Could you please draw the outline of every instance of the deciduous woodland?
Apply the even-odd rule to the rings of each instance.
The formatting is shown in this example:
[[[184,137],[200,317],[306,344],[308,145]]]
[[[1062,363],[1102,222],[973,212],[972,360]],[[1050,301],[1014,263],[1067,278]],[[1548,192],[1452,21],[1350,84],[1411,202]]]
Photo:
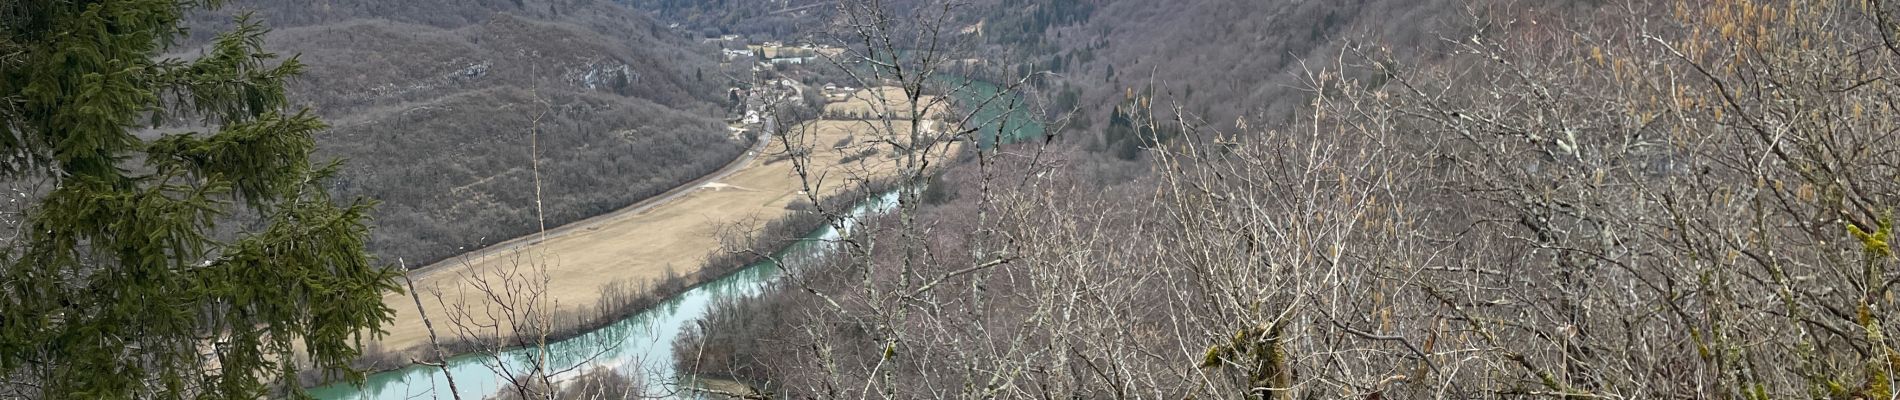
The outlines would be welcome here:
[[[545,223],[556,226],[620,208],[710,173],[737,157],[750,143],[729,133],[724,125],[725,89],[731,83],[700,45],[609,2],[329,2],[242,0],[192,17],[196,27],[212,33],[246,11],[273,29],[265,38],[271,51],[299,55],[306,73],[288,83],[289,96],[327,119],[333,128],[319,135],[319,156],[347,160],[332,186],[336,193],[378,199],[369,249],[387,262],[403,259],[415,267],[535,231],[537,223],[531,144],[538,144]]]
[[[726,303],[675,350],[678,361],[701,374],[732,377],[773,398],[950,397],[1075,398],[1519,398],[1891,398],[1895,368],[1892,217],[1900,168],[1894,140],[1897,5],[1879,1],[1527,2],[1448,4],[1429,21],[1356,19],[1355,28],[1426,22],[1447,27],[1428,37],[1347,36],[1292,59],[1299,73],[1253,80],[1291,84],[1300,101],[1283,113],[1229,93],[1254,87],[1176,78],[1164,54],[1138,53],[1147,69],[1112,63],[1125,85],[1111,112],[1145,141],[1135,156],[1146,171],[1124,175],[1074,169],[1070,160],[1098,157],[1085,150],[1017,145],[992,150],[989,160],[944,174],[935,204],[921,200],[852,239],[832,262],[801,268],[758,299]],[[1242,51],[1243,42],[1183,41],[1232,50],[1205,57],[1283,57]],[[1069,74],[1054,83],[1092,86]],[[1139,8],[1124,1],[1101,10]]]

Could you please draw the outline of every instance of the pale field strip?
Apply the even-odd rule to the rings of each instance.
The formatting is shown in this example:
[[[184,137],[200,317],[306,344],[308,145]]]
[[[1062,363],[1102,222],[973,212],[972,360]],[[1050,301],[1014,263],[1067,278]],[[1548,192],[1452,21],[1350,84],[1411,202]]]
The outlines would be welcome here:
[[[904,93],[901,88],[887,86],[868,90],[858,90],[849,94],[843,101],[835,102],[826,106],[826,114],[840,113],[867,118],[879,118],[888,117],[902,120],[909,119],[908,106],[902,106],[905,98]],[[884,112],[881,102],[875,100],[880,96],[896,108],[895,112]],[[923,104],[930,104],[927,96]]]
[[[793,55],[822,56],[836,57],[844,54],[846,49],[834,47],[829,47],[809,49],[793,46],[779,46],[747,45],[748,51],[762,52],[766,58],[778,58],[784,55]]]
[[[688,275],[697,271],[712,256],[722,251],[719,234],[730,229],[752,232],[789,213],[788,204],[805,199],[804,186],[789,160],[773,160],[787,149],[785,143],[773,137],[763,154],[742,156],[737,165],[681,190],[602,216],[551,230],[545,239],[532,235],[468,253],[410,273],[423,297],[423,305],[444,341],[456,336],[447,326],[445,307],[430,294],[437,289],[450,304],[467,300],[471,315],[484,316],[482,295],[468,286],[465,276],[521,265],[544,264],[549,277],[547,293],[562,312],[593,307],[600,298],[602,285],[622,281],[638,288],[672,274]],[[886,126],[882,121],[823,120],[799,124],[796,147],[808,149],[821,194],[837,193],[862,179],[894,176],[901,160],[891,141],[907,143],[908,121],[889,122],[899,134],[887,136],[877,131]],[[397,311],[387,335],[375,342],[384,349],[407,352],[422,350],[429,339],[412,301],[406,294],[388,293],[383,300]],[[826,106],[871,109],[864,98]],[[959,149],[954,146],[946,151],[932,152],[932,156],[955,155]],[[870,147],[878,149],[875,156],[853,158]],[[901,101],[902,95],[892,95],[890,101]],[[848,137],[846,146],[833,146]]]

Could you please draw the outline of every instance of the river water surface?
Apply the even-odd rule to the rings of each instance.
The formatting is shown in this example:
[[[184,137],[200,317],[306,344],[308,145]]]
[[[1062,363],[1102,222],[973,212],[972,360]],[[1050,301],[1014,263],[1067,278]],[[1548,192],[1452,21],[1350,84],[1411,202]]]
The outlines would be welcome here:
[[[573,369],[570,373],[555,376],[556,381],[596,367],[613,368],[627,376],[640,376],[656,394],[679,392],[665,383],[678,382],[672,351],[673,342],[687,326],[702,318],[718,300],[755,295],[782,274],[779,266],[765,261],[693,288],[652,308],[598,330],[548,345],[551,370]],[[310,390],[315,397],[326,400],[387,399],[452,399],[441,368],[414,365],[405,368],[371,375],[363,386],[334,384]],[[1021,97],[1005,96],[978,110],[972,125],[981,125],[978,142],[983,147],[1042,137],[1044,128],[1022,107],[1012,107]],[[466,355],[452,358],[448,365],[463,399],[479,399],[498,393],[506,382],[496,372],[495,358],[484,355]],[[829,225],[806,235],[805,239],[777,253],[778,258],[794,265],[828,253],[841,233]],[[976,105],[1001,89],[992,83],[943,74],[940,82],[965,88],[956,94],[959,102]],[[851,214],[854,218],[881,213],[896,206],[898,193],[894,191],[856,205]],[[511,371],[523,371],[526,348],[499,357]],[[847,233],[854,224],[848,218],[844,225]]]
[[[704,316],[716,301],[739,296],[752,296],[781,275],[780,267],[768,261],[753,265],[689,290],[650,309],[600,329],[566,340],[548,344],[550,369],[559,371],[573,365],[572,372],[554,377],[557,381],[594,368],[613,368],[627,376],[640,376],[656,394],[678,392],[666,384],[683,380],[675,375],[672,345],[685,327]],[[324,400],[387,399],[452,399],[442,368],[413,365],[407,368],[372,374],[361,387],[342,383],[311,389],[311,395]],[[463,399],[479,399],[498,393],[506,382],[496,371],[496,357],[478,354],[453,357],[447,366]],[[805,239],[779,252],[777,258],[793,264],[824,255],[834,247],[840,232],[829,225],[808,234]],[[857,205],[850,214],[855,218],[885,212],[896,205],[898,194],[894,191]],[[499,357],[511,371],[523,371],[527,349],[518,349]],[[848,218],[843,225],[847,234],[855,222]]]

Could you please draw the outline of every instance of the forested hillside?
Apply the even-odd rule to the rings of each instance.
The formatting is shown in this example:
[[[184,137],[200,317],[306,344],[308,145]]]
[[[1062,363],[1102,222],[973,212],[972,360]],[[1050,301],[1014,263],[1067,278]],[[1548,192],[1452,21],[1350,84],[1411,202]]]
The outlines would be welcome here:
[[[730,377],[774,398],[1618,398],[1894,398],[1900,360],[1894,325],[1900,306],[1893,217],[1900,200],[1900,147],[1894,140],[1900,72],[1900,5],[1882,1],[1740,0],[1650,2],[1540,1],[1099,1],[1085,22],[1050,23],[1033,46],[1010,45],[1035,35],[989,43],[1030,66],[1012,76],[1055,71],[1043,93],[1090,115],[1055,146],[1006,145],[935,177],[930,188],[840,245],[837,256],[800,267],[755,299],[722,304],[680,341],[675,360],[702,375]],[[1111,154],[1133,172],[1106,183],[1085,169]],[[1103,145],[1118,133],[1140,144],[1126,155],[1075,150]],[[931,56],[884,64],[894,74],[929,66]],[[859,21],[929,24],[873,11]],[[1031,14],[1041,2],[1010,2],[1022,6],[980,15]]]
[[[633,7],[649,12],[657,19],[669,24],[678,24],[680,28],[707,37],[729,34],[749,35],[764,38],[789,38],[812,29],[812,24],[825,22],[824,17],[837,6],[833,2],[821,0],[620,0]]]
[[[1243,0],[1200,0],[1162,3],[1132,0],[999,0],[1003,6],[982,19],[985,39],[1014,66],[1010,72],[1019,75],[1037,70],[1054,73],[1035,89],[1050,103],[1052,116],[1068,110],[1080,111],[1069,141],[1092,149],[1127,156],[1138,143],[1125,124],[1116,125],[1118,109],[1141,97],[1185,109],[1191,118],[1232,127],[1239,117],[1270,118],[1284,123],[1295,109],[1306,104],[1310,92],[1301,85],[1307,74],[1333,67],[1347,43],[1385,43],[1409,56],[1432,54],[1471,32],[1465,2],[1430,0],[1255,1]]]
[[[1105,1],[1082,23],[1062,24],[1059,18],[1042,32],[1041,39],[1061,50],[1039,67],[1064,73],[1078,89],[1097,94],[1085,97],[1098,101],[1117,101],[1127,89],[1145,90],[1152,82],[1159,97],[1174,97],[1213,120],[1231,123],[1240,114],[1261,109],[1282,115],[1302,102],[1296,83],[1303,69],[1316,71],[1331,65],[1346,41],[1374,41],[1413,51],[1444,47],[1438,41],[1460,37],[1465,24],[1463,2],[1430,0],[1420,1],[1366,0],[1304,1],[1197,0],[1157,5],[1139,0]]]
[[[375,211],[372,251],[390,263],[401,257],[413,266],[537,230],[531,150],[538,150],[547,225],[551,227],[623,206],[714,170],[737,155],[747,144],[726,132],[724,89],[734,84],[707,55],[712,52],[620,5],[603,1],[302,1],[246,0],[192,18],[202,31],[220,31],[234,16],[248,12],[274,30],[266,39],[272,51],[300,55],[307,72],[289,85],[292,101],[309,105],[333,127],[318,136],[320,155],[348,160],[335,186],[340,195],[365,195],[383,202]]]
[[[1080,111],[1066,142],[1113,155],[1131,156],[1139,141],[1116,110],[1139,96],[1183,107],[1194,119],[1231,126],[1241,116],[1287,121],[1294,110],[1305,104],[1310,92],[1300,84],[1308,73],[1333,67],[1348,43],[1384,43],[1407,56],[1435,57],[1477,28],[1466,2],[1437,0],[1254,1],[1246,0],[1200,0],[1159,3],[1142,0],[960,0],[949,24],[953,31],[976,33],[992,78],[1018,77],[1042,70],[1052,74],[1036,79],[1032,89],[1054,117],[1068,110]],[[828,2],[700,2],[661,0],[633,0],[630,4],[692,32],[747,34],[758,40],[834,42],[827,34],[839,5]],[[1557,1],[1539,5],[1563,10],[1590,10],[1590,2]],[[914,11],[926,1],[889,1],[882,4],[899,13]],[[773,13],[785,9],[801,10],[794,13]]]

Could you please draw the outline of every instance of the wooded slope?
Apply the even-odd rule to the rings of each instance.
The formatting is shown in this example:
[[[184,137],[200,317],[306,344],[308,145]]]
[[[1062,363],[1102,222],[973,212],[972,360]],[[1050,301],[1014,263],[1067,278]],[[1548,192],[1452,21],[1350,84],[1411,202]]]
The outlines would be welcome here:
[[[399,258],[414,266],[537,230],[531,152],[537,143],[547,226],[573,221],[626,205],[717,169],[746,146],[724,127],[724,89],[732,84],[708,56],[713,52],[616,3],[585,1],[312,1],[246,0],[194,17],[194,28],[207,33],[223,30],[234,16],[250,12],[275,30],[265,40],[283,55],[301,55],[307,73],[291,86],[293,100],[310,106],[334,126],[319,138],[322,155],[348,160],[337,183],[339,196],[365,195],[383,202],[377,209],[372,251],[389,263]]]

